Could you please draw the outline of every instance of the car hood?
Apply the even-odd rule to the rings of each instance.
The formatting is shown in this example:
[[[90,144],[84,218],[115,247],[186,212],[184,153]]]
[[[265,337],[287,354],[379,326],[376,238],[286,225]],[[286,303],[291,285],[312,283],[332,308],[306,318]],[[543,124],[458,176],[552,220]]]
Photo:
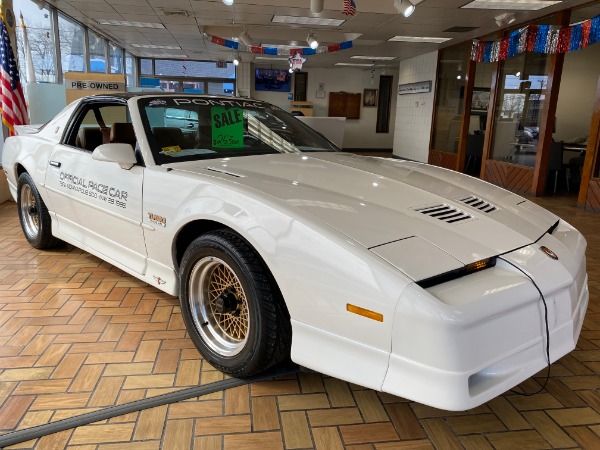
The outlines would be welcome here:
[[[309,153],[305,154],[279,154],[171,164],[169,168],[205,175],[209,174],[272,196],[289,205],[302,210],[339,231],[356,242],[370,249],[412,237],[419,237],[465,264],[507,252],[527,245],[537,240],[558,220],[556,216],[517,195],[475,178],[452,171],[414,162],[383,158],[365,157],[343,153]]]

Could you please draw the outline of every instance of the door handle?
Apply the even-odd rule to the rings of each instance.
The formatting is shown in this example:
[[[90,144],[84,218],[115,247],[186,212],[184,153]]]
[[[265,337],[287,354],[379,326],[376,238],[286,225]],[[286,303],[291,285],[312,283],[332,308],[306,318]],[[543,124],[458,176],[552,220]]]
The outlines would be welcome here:
[[[54,167],[60,168],[61,166],[61,162],[55,161],[51,161],[53,160],[49,161],[49,164]]]

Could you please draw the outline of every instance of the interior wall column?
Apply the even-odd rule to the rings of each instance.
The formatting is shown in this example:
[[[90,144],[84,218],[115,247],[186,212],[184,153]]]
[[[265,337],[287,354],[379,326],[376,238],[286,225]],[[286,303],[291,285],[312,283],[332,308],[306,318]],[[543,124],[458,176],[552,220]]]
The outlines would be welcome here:
[[[548,73],[548,80],[546,90],[546,98],[539,131],[538,145],[532,185],[530,192],[536,196],[540,196],[544,194],[548,172],[548,168],[557,107],[565,54],[553,54],[550,58],[550,65]],[[565,26],[569,26],[570,13],[569,9],[557,13],[557,25]]]
[[[475,82],[476,65],[477,63],[469,58],[467,63],[462,110],[461,126],[459,134],[458,147],[455,170],[462,173],[464,170],[469,132],[470,122],[470,116],[472,104],[473,90]]]

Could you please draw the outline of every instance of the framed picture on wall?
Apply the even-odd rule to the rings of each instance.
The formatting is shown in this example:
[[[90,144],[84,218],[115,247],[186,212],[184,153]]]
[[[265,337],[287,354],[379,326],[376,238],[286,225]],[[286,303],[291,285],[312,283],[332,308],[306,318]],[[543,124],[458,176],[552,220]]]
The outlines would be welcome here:
[[[481,114],[479,115],[487,114],[490,100],[490,88],[483,88],[475,87],[473,90],[472,104],[471,109],[471,114]]]
[[[377,105],[377,94],[378,90],[376,89],[364,89],[363,100],[363,106],[366,107],[376,107]]]

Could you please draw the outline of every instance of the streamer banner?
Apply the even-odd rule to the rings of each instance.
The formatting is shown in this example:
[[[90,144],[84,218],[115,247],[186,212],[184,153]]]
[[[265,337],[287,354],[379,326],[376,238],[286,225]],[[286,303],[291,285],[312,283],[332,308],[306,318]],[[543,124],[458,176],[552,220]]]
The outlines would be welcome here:
[[[596,43],[600,42],[600,15],[586,21],[564,27],[548,25],[529,25],[518,30],[512,32],[501,40],[491,41],[473,40],[471,51],[471,60],[478,62],[492,62],[503,61],[525,52],[530,52],[550,54],[560,54],[580,50]]]
[[[293,56],[299,53],[302,55],[313,55],[334,52],[353,48],[353,42],[349,41],[323,46],[319,46],[316,50],[309,47],[295,48],[290,49],[285,48],[254,46],[247,46],[238,42],[207,34],[204,34],[204,39],[211,43],[233,49],[242,52],[278,56]]]

